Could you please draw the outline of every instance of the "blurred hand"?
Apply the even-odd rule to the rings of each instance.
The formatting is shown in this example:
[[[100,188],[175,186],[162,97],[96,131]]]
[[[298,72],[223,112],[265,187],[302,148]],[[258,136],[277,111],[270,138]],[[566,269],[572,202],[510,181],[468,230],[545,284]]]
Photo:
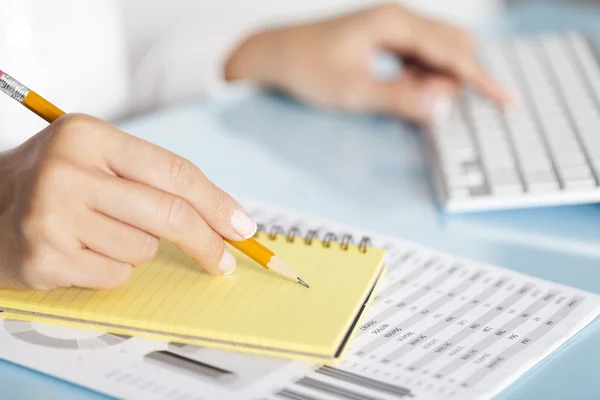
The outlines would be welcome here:
[[[476,59],[476,43],[473,37],[457,27],[423,17],[394,4],[384,5],[324,21],[303,25],[279,28],[261,32],[247,39],[231,56],[226,66],[225,75],[227,80],[247,79],[284,91],[312,105],[355,112],[373,112],[397,115],[418,123],[426,123],[432,120],[436,112],[448,106],[451,98],[460,84],[469,84],[485,96],[501,104],[506,104],[511,100],[506,90],[485,72]],[[390,81],[377,80],[372,73],[373,57],[381,51],[393,52],[407,62],[407,66],[398,77]]]
[[[153,258],[159,246],[159,237],[172,242],[194,259],[211,274],[229,274],[235,269],[235,258],[225,249],[223,237],[238,241],[253,236],[256,226],[237,202],[213,184],[190,162],[154,145],[122,132],[109,124],[84,115],[65,115],[12,152],[0,154],[0,287],[45,289],[74,286],[94,288],[112,288],[127,282],[133,266]]]

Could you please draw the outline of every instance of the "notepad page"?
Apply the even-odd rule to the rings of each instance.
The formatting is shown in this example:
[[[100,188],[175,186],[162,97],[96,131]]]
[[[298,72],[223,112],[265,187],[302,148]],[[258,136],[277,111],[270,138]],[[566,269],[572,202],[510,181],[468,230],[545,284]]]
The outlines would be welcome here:
[[[216,277],[203,272],[202,268],[171,243],[163,241],[156,257],[151,261],[135,269],[128,283],[117,290],[95,290],[68,288],[45,291],[0,291],[0,305],[9,309],[13,308],[72,319],[72,322],[90,321],[117,328],[120,332],[140,334],[162,333],[180,341],[196,343],[198,339],[215,346],[246,345],[252,348],[283,349],[300,355],[319,356],[335,353],[350,327],[366,296],[373,286],[383,262],[384,250],[373,249],[363,252],[353,244],[344,249],[316,240],[308,244],[301,237],[291,243],[284,234],[273,239],[264,234],[258,236],[258,240],[271,249],[297,273],[311,285],[309,289],[263,268],[233,248],[231,250],[237,260],[237,267],[233,275]]]

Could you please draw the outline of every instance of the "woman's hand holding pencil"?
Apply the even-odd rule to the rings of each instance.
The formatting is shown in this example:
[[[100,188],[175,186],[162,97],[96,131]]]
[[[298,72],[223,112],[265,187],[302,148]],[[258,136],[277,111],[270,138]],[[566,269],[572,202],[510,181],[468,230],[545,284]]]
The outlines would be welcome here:
[[[234,271],[237,262],[224,244],[224,239],[258,261],[265,249],[253,240],[247,241],[256,232],[256,225],[236,201],[213,183],[191,162],[162,148],[123,132],[107,123],[89,116],[76,114],[66,115],[60,110],[0,70],[0,89],[52,124],[12,152],[0,154],[0,287],[45,289],[73,286],[93,288],[113,288],[127,282],[133,267],[152,258],[158,249],[160,237],[171,241],[213,275],[228,275]],[[293,280],[299,278],[274,256],[262,265],[269,269],[268,262]]]

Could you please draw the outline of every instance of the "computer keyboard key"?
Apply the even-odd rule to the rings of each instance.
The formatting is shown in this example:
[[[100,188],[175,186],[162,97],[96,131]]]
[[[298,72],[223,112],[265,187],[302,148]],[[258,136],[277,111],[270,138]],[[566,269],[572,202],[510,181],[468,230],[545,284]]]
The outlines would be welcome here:
[[[600,157],[596,157],[591,159],[590,162],[593,168],[600,169]]]
[[[500,170],[490,171],[488,176],[490,187],[492,194],[497,193],[518,193],[523,192],[523,188],[520,180],[518,175],[514,169],[504,169]]]
[[[477,128],[475,135],[479,140],[480,144],[492,146],[496,143],[492,142],[506,142],[505,136],[505,132],[503,128],[497,127],[499,128]]]
[[[531,154],[531,157],[522,157],[520,166],[523,171],[533,171],[546,170],[550,171],[552,168],[552,163],[548,157],[544,154],[540,154],[538,155]]]
[[[485,186],[481,186],[479,187],[473,187],[469,189],[469,195],[473,197],[487,196],[489,193],[489,192]]]
[[[561,114],[560,116],[558,114],[551,118],[548,118],[545,122],[547,125],[549,132],[558,132],[556,131],[565,132],[569,132],[572,128],[571,124],[566,115]]]
[[[579,179],[569,180],[564,182],[565,189],[570,190],[577,190],[588,189],[596,187],[596,183],[594,179],[589,178],[587,179]]]
[[[513,185],[509,186],[495,186],[491,187],[491,193],[496,196],[503,196],[508,195],[513,196],[523,194],[525,193],[523,187],[520,185]]]
[[[507,120],[520,120],[533,121],[531,114],[527,110],[523,105],[525,103],[519,103],[522,105],[513,107],[503,110],[503,114]]]
[[[575,126],[579,129],[580,134],[585,135],[591,135],[595,134],[600,135],[600,119],[587,119],[581,118],[575,122]]]
[[[564,134],[548,134],[547,137],[549,146],[553,150],[555,154],[563,154],[573,152],[580,152],[578,142],[572,137],[568,136]]]
[[[457,160],[462,162],[475,160],[477,157],[477,152],[475,148],[471,146],[466,146],[462,147],[458,147],[454,149],[450,150],[453,157]]]
[[[490,160],[500,159],[513,158],[509,146],[497,146],[497,148],[487,146],[480,148],[481,156],[483,160],[486,165]]]
[[[484,178],[482,174],[471,173],[473,174],[453,175],[445,175],[445,179],[447,184],[450,188],[457,189],[473,187],[482,185],[484,182]]]
[[[546,92],[547,96],[544,96],[544,93],[537,93],[540,95],[534,101],[541,107],[543,107],[547,111],[559,111],[562,109],[562,105],[558,97],[554,96],[552,92]],[[557,118],[562,116],[559,114],[554,115],[550,114],[546,118],[551,119]]]
[[[526,141],[514,140],[515,154],[519,160],[520,159],[522,163],[526,163],[530,160],[534,161],[542,159],[548,159],[548,153],[545,147],[543,142],[531,140],[532,141]]]
[[[600,156],[600,140],[596,139],[583,139],[584,142],[590,158],[599,158]]]
[[[537,135],[539,130],[539,126],[531,120],[519,118],[508,118],[507,116],[506,121],[507,126],[516,134],[521,135]]]
[[[546,182],[535,182],[528,185],[527,188],[528,192],[536,193],[540,193],[559,192],[560,187],[557,181],[550,181]]]
[[[454,189],[465,189],[469,187],[469,179],[467,175],[445,175],[445,179],[449,188]]]
[[[468,182],[468,186],[470,187],[474,187],[483,185],[485,183],[485,179],[482,173],[471,173],[467,175]]]
[[[582,164],[586,162],[585,157],[582,152],[578,150],[573,150],[569,152],[562,152],[555,155],[555,159],[556,163],[560,166],[567,166],[578,165]]]
[[[507,156],[503,156],[491,158],[487,158],[485,161],[486,167],[490,169],[514,168],[516,164],[515,161],[509,153]]]
[[[557,181],[553,170],[548,166],[550,168],[538,169],[524,170],[523,174],[525,179],[528,183],[535,182],[540,182]]]
[[[464,188],[450,188],[449,193],[448,191],[448,196],[453,199],[458,198],[466,198],[470,197],[470,193],[468,189]]]
[[[590,80],[593,85],[600,84],[600,73],[597,62],[592,54],[588,44],[585,38],[580,35],[571,35],[569,38],[574,50],[578,57],[587,76]]]
[[[481,166],[477,160],[462,162],[454,164],[444,169],[446,178],[450,185],[455,187],[459,187],[480,185],[484,180],[483,173],[481,169]]]
[[[559,175],[564,181],[571,180],[581,180],[588,179],[592,177],[592,173],[588,165],[577,165],[573,166],[568,166],[560,167],[558,171]]]
[[[483,159],[485,160],[489,159],[508,158],[512,158],[510,147],[506,144],[497,144],[493,145],[480,143],[480,151]]]
[[[567,135],[571,133],[571,127],[566,118],[561,117],[561,119],[553,119],[555,120],[550,119],[544,120],[541,124],[541,128],[542,126],[544,132],[547,136],[558,137]]]
[[[565,96],[568,102],[568,105],[572,113],[578,115],[588,115],[593,116],[598,114],[598,111],[595,106],[594,100],[588,93],[588,89],[582,89],[582,92],[566,92]]]

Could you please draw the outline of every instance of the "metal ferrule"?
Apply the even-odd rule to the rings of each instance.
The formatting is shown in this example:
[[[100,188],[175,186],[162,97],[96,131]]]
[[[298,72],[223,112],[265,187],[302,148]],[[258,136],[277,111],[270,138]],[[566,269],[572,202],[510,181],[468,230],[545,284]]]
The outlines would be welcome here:
[[[3,73],[0,77],[0,90],[15,100],[19,102],[23,102],[23,101],[30,91],[30,89],[23,85],[18,81],[7,74]]]

